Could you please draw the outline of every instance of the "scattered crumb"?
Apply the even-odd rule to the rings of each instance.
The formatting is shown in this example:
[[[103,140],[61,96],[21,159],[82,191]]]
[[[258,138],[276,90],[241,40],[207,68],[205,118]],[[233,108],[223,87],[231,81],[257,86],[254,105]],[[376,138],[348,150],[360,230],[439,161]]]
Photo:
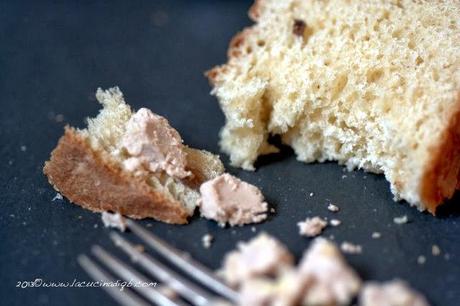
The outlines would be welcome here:
[[[327,222],[323,219],[319,217],[314,217],[312,218],[307,218],[305,221],[299,222],[297,224],[299,228],[299,234],[305,236],[310,237],[314,237],[320,234],[327,225]]]
[[[270,208],[270,212],[273,213],[277,212],[276,211],[274,208]]]
[[[361,245],[357,245],[347,242],[342,242],[340,248],[344,253],[351,254],[361,254],[362,252],[362,247]]]
[[[9,160],[8,164],[11,166],[12,164],[13,166],[13,160]]]
[[[331,221],[330,219],[330,224],[333,226],[339,226],[341,223],[341,221],[337,219],[332,219]]]
[[[341,179],[342,178],[343,179],[347,178],[347,175],[342,175]]]
[[[327,208],[329,211],[334,212],[338,212],[340,210],[339,207],[331,203],[330,203]]]
[[[83,218],[80,214],[77,218],[80,220],[83,219]]]
[[[93,226],[94,228],[98,228],[98,224],[94,224]]]
[[[212,235],[208,234],[207,234],[202,237],[202,244],[204,248],[209,249],[211,246],[212,242],[214,238]]]
[[[404,215],[400,217],[396,217],[392,220],[395,221],[393,222],[399,225],[408,223],[408,219],[407,215]]]
[[[59,192],[57,193],[56,194],[53,198],[52,201],[59,200],[63,200],[63,198],[62,194],[60,194]]]
[[[373,232],[372,235],[373,240],[374,239],[378,239],[381,238],[381,233],[379,232]]]
[[[150,227],[149,228],[153,226],[153,224],[151,223],[147,223],[146,227]]]
[[[439,256],[441,253],[441,251],[438,245],[432,245],[432,255],[435,256]]]
[[[412,289],[403,281],[399,280],[394,280],[384,283],[368,282],[364,285],[359,298],[361,306],[386,306],[390,305],[399,306],[428,306],[429,304],[423,296]]]
[[[256,228],[253,226],[252,228],[251,226],[251,231],[255,233],[256,232]]]
[[[116,213],[102,212],[101,217],[103,223],[105,227],[116,228],[123,232],[126,230],[126,223],[124,217],[118,213]]]
[[[420,255],[419,257],[418,255],[417,262],[417,263],[421,265],[425,264],[426,260],[426,257],[422,255]]]
[[[312,192],[308,195],[311,197],[315,196],[314,195],[314,193]]]
[[[20,148],[21,151],[24,152],[28,149],[27,148],[25,145],[21,145]]]
[[[446,261],[450,260],[450,254],[446,253],[445,255],[444,253],[444,258]]]

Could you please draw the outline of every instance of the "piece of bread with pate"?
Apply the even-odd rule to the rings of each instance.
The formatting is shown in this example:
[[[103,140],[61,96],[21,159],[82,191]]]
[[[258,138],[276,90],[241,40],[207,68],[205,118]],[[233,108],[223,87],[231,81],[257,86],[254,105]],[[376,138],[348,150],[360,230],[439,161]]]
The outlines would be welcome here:
[[[210,70],[207,74],[226,117],[226,123],[221,132],[221,146],[223,151],[229,154],[233,165],[252,170],[257,156],[278,150],[267,142],[269,135],[281,135],[282,142],[293,147],[299,161],[307,162],[335,160],[351,169],[358,168],[377,173],[383,173],[390,183],[395,200],[403,199],[422,211],[426,209],[434,214],[438,205],[451,196],[459,186],[460,162],[460,2],[455,0],[425,1],[399,0],[373,0],[361,1],[339,0],[286,0],[258,0],[250,10],[250,17],[257,23],[235,36],[230,44],[227,63]]]
[[[171,127],[166,119],[144,108],[134,113],[124,100],[121,91],[116,87],[105,91],[98,89],[95,97],[104,106],[96,118],[88,119],[88,128],[80,130],[68,126],[51,155],[50,160],[45,163],[44,172],[55,189],[67,197],[70,201],[90,210],[98,212],[111,211],[134,218],[143,218],[150,217],[164,222],[179,224],[187,223],[187,218],[193,214],[197,201],[200,197],[198,189],[202,183],[223,173],[224,169],[219,157],[203,150],[194,149],[183,145],[179,133]]]

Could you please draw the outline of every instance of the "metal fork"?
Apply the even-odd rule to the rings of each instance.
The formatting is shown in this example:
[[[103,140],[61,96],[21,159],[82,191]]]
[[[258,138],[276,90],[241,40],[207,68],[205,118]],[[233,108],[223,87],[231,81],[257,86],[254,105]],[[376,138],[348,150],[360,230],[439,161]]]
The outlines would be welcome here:
[[[170,269],[157,260],[136,247],[130,242],[115,232],[110,233],[110,238],[118,247],[131,257],[133,263],[139,264],[142,268],[183,299],[166,293],[152,285],[151,281],[128,264],[119,259],[101,247],[96,245],[92,247],[91,252],[96,258],[118,276],[131,284],[130,288],[121,288],[113,286],[100,286],[105,290],[121,305],[148,306],[146,300],[157,305],[166,306],[180,306],[185,305],[184,300],[195,306],[226,305],[238,304],[239,296],[237,292],[225,284],[210,270],[183,252],[171,246],[132,220],[126,220],[128,228],[148,246],[152,248],[159,254],[174,265],[185,274],[195,279],[195,283]],[[81,254],[78,258],[79,263],[92,279],[103,283],[118,282],[115,278],[88,256]],[[204,288],[211,289],[212,293]]]

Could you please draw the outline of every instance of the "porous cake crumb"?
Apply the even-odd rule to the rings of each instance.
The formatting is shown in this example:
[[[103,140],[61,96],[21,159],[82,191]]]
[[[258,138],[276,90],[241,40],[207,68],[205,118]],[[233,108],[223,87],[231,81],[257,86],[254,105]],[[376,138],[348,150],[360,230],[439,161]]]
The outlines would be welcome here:
[[[360,245],[353,244],[349,242],[342,242],[341,246],[340,247],[343,252],[349,254],[361,254],[362,252],[362,246]]]
[[[299,234],[305,236],[310,237],[314,237],[319,235],[327,225],[326,221],[319,217],[315,217],[311,218],[307,218],[305,221],[299,222],[297,224],[299,228]]]
[[[381,238],[381,233],[379,232],[373,232],[372,235],[373,240],[374,239],[378,239]]]
[[[202,237],[202,244],[204,248],[208,249],[210,248],[212,243],[214,239],[213,235],[207,234]]]
[[[102,212],[101,217],[103,223],[105,227],[112,228],[116,228],[123,232],[126,230],[126,223],[125,219],[122,215],[118,213]]]

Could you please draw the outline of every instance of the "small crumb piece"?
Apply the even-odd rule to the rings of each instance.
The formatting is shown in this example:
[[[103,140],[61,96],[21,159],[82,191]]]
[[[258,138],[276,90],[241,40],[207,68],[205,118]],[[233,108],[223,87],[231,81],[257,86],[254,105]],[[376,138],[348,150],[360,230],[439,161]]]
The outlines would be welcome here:
[[[56,194],[53,198],[52,201],[60,200],[64,200],[63,199],[62,193],[61,195],[59,192],[57,193]]]
[[[294,260],[293,257],[285,247],[279,241],[265,233],[262,232],[250,241],[238,243],[237,250],[228,253],[225,257],[222,271],[222,275],[227,282],[231,285],[238,285],[254,277],[265,275],[273,275],[285,268],[292,265]]]
[[[98,224],[94,224],[93,226],[94,228],[98,228]]]
[[[327,225],[326,221],[319,217],[315,217],[311,218],[308,218],[304,221],[297,223],[297,224],[299,228],[299,234],[305,236],[310,237],[314,237],[319,235]]]
[[[412,289],[403,281],[399,280],[393,280],[382,284],[374,282],[370,282],[366,283],[361,291],[359,298],[359,305],[364,306],[389,306],[387,305],[396,306],[428,306],[429,304],[423,296]]]
[[[251,226],[251,230],[254,234],[256,232],[256,228],[253,226],[252,228]]]
[[[407,215],[404,215],[400,217],[396,217],[392,220],[395,221],[393,222],[399,225],[408,223],[408,219]]]
[[[418,255],[417,262],[417,263],[421,265],[425,264],[426,260],[426,257],[422,255],[420,255],[419,257]]]
[[[312,192],[308,195],[311,197],[315,196],[314,195],[314,193]]]
[[[333,226],[339,226],[341,223],[341,221],[337,219],[332,219],[331,221],[330,219],[330,224]]]
[[[202,244],[204,248],[208,249],[210,248],[214,238],[212,235],[208,234],[207,234],[202,237]]]
[[[362,252],[362,246],[360,245],[353,244],[349,242],[342,242],[341,246],[340,247],[343,252],[349,254],[361,254]]]
[[[331,203],[330,203],[327,208],[329,211],[334,212],[338,212],[340,210],[339,207]]]
[[[438,245],[432,245],[432,255],[435,256],[439,256],[441,253],[441,251]]]
[[[105,227],[116,228],[123,232],[126,230],[126,222],[124,218],[121,214],[117,213],[102,212],[101,218],[103,223]]]
[[[374,239],[378,239],[381,238],[381,233],[379,232],[373,232],[372,235],[373,240]]]
[[[270,212],[273,213],[277,212],[276,211],[274,208],[270,208]]]
[[[23,146],[20,146],[20,150],[23,152],[24,152],[28,149],[27,148],[25,145],[21,145]]]

